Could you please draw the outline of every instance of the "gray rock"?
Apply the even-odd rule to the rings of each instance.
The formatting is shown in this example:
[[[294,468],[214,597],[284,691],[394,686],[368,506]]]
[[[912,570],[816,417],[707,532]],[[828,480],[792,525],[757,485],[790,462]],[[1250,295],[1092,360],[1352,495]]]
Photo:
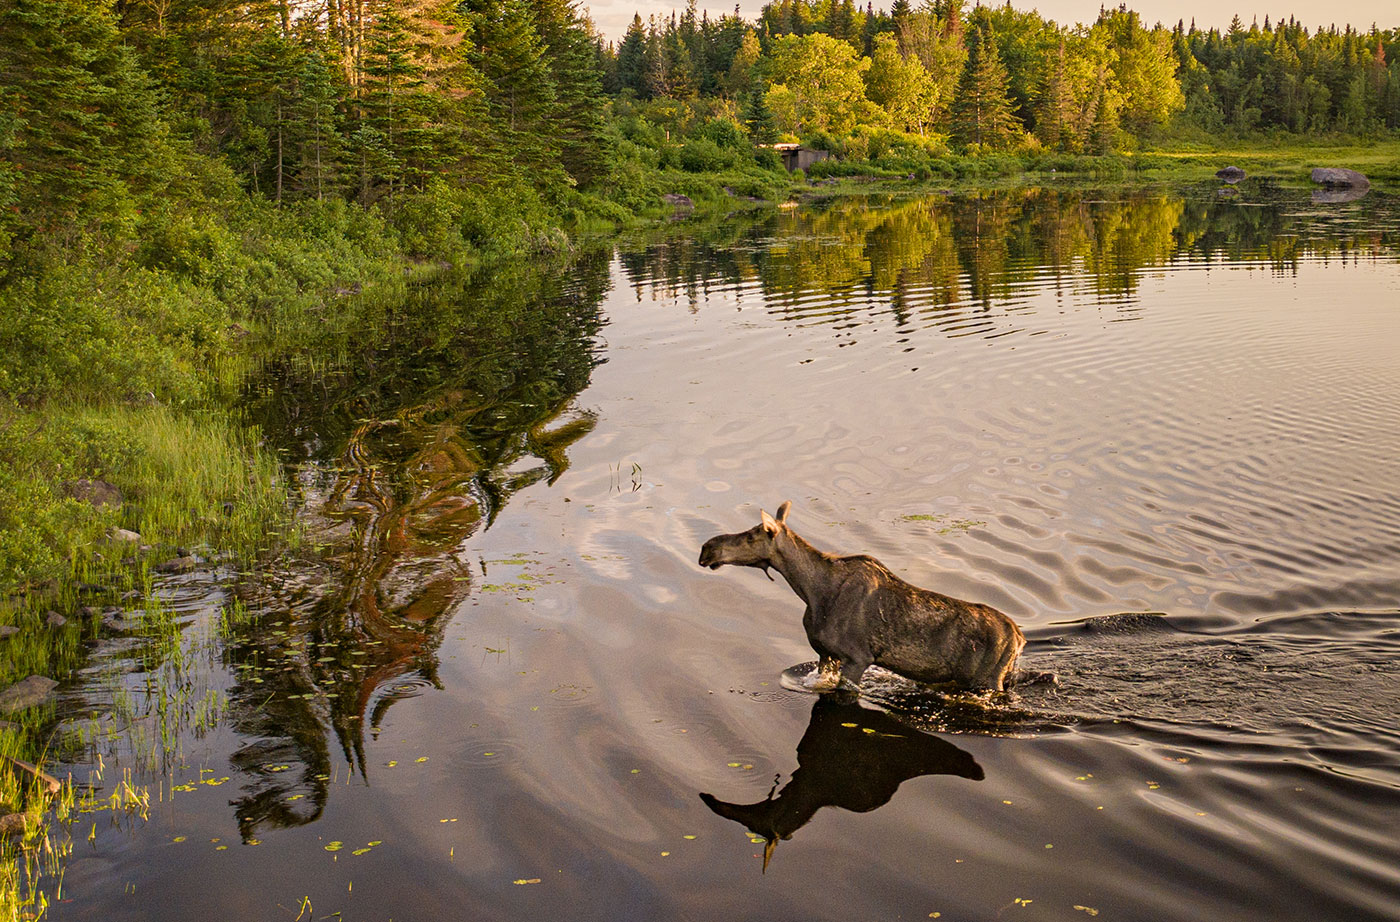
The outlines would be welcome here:
[[[1342,168],[1314,168],[1311,172],[1312,181],[1333,188],[1339,187],[1362,188],[1369,188],[1369,180],[1365,175],[1353,170]]]
[[[0,817],[0,836],[16,836],[23,835],[27,826],[26,815],[21,813],[12,813]]]
[[[139,544],[141,540],[140,534],[130,530],[118,527],[114,527],[109,533],[108,536],[110,540],[116,543]]]
[[[1246,176],[1246,172],[1241,168],[1232,165],[1221,169],[1216,172],[1216,177],[1227,183],[1233,184],[1243,180]]]
[[[66,625],[68,619],[55,611],[50,611],[46,613],[45,622],[50,627],[60,628]]]
[[[43,703],[58,685],[56,681],[42,676],[32,675],[0,692],[0,713],[8,713],[28,708]]]
[[[170,574],[188,573],[196,569],[199,561],[193,556],[181,556],[165,561],[154,568],[157,573]]]
[[[118,634],[125,634],[137,631],[142,627],[139,619],[128,618],[120,609],[110,609],[102,614],[102,624],[105,629]]]
[[[678,193],[667,193],[662,196],[664,202],[675,207],[688,209],[693,208],[694,204],[692,199],[686,195]]]
[[[80,479],[63,484],[63,489],[68,496],[94,506],[120,506],[124,500],[121,492],[115,485],[99,479]]]
[[[0,640],[8,639],[18,633],[19,633],[19,628],[12,625],[0,625]]]

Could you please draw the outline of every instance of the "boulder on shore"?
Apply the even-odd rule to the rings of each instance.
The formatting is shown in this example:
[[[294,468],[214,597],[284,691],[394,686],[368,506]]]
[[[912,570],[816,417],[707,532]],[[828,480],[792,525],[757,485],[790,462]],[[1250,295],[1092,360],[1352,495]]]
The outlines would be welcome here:
[[[105,506],[120,506],[123,501],[123,493],[114,485],[101,479],[80,479],[63,483],[63,489],[68,496],[96,507]]]
[[[1368,188],[1370,184],[1368,179],[1365,175],[1353,170],[1342,168],[1314,168],[1311,172],[1311,178],[1313,182],[1319,183],[1331,188],[1341,187],[1356,188]]]
[[[1232,165],[1221,169],[1216,172],[1216,177],[1227,183],[1233,184],[1242,181],[1246,176],[1246,172],[1241,168]]]
[[[679,193],[667,193],[662,196],[663,201],[667,204],[680,209],[689,209],[694,207],[693,201],[689,196]]]

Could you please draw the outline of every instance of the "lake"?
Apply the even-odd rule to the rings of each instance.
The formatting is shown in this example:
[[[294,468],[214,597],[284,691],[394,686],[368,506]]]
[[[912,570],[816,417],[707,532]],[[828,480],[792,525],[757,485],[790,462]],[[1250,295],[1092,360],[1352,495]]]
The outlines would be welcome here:
[[[1379,193],[1333,205],[1284,188],[1218,194],[1214,187],[1143,191],[1017,190],[968,195],[846,197],[698,222],[583,251],[570,267],[466,274],[419,287],[355,338],[268,360],[245,388],[250,415],[284,456],[303,531],[291,548],[249,571],[226,561],[164,582],[146,617],[179,630],[104,637],[65,692],[55,748],[62,770],[96,785],[60,880],[46,878],[53,919],[1088,919],[1400,919],[1400,368],[1400,200]],[[1058,673],[1060,683],[996,695],[933,693],[872,672],[860,702],[787,691],[781,672],[811,659],[796,595],[758,570],[697,566],[704,539],[748,528],[788,499],[792,528],[823,551],[873,554],[911,582],[1006,611],[1030,637],[1022,664]],[[126,781],[152,791],[146,810],[130,807]]]

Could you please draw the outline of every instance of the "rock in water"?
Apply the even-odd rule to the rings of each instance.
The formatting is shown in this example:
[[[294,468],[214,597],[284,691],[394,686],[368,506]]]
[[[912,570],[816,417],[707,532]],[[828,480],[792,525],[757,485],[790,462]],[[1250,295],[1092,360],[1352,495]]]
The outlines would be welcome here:
[[[1246,172],[1241,168],[1231,165],[1217,171],[1215,175],[1224,182],[1232,184],[1240,182],[1246,177]]]
[[[24,833],[26,826],[26,815],[21,813],[12,813],[0,817],[0,836],[18,836]]]
[[[1353,170],[1342,168],[1314,168],[1311,172],[1311,181],[1332,187],[1369,188],[1369,180],[1365,175]]]
[[[0,692],[0,713],[7,713],[20,710],[43,703],[58,685],[56,681],[42,676],[32,675]]]

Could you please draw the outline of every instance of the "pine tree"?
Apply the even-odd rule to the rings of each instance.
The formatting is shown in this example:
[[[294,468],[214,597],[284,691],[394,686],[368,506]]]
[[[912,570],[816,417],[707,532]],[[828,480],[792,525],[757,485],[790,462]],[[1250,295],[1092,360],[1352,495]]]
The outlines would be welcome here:
[[[536,31],[527,0],[470,0],[472,54],[469,59],[483,79],[483,87],[497,134],[518,174],[543,188],[563,181],[558,145],[551,120],[557,109],[557,91],[540,38]]]
[[[0,220],[0,238],[13,238],[37,229],[72,234],[105,217],[105,208],[124,197],[129,183],[159,184],[164,165],[151,159],[151,141],[160,129],[152,88],[120,35],[107,5],[79,0],[7,0],[0,8],[0,155],[0,193],[9,196],[12,205]]]
[[[771,144],[777,140],[778,134],[776,123],[772,113],[766,105],[764,93],[756,88],[748,97],[744,112],[744,121],[752,142],[756,145]]]
[[[953,108],[953,137],[968,148],[999,149],[1007,147],[1021,130],[1020,124],[1015,117],[1007,94],[1008,76],[992,39],[991,28],[982,17],[975,17],[967,35],[968,55]]]
[[[618,50],[617,58],[618,80],[621,89],[629,89],[638,97],[646,97],[646,35],[640,15],[635,13],[633,19]]]
[[[562,165],[576,183],[586,185],[605,172],[608,149],[605,139],[603,119],[604,104],[600,71],[597,66],[590,23],[578,14],[569,0],[531,0],[536,27],[540,35],[556,93],[555,107],[550,119],[559,148]]]
[[[1074,149],[1075,144],[1073,128],[1075,119],[1074,103],[1067,71],[1066,46],[1062,39],[1046,71],[1036,110],[1036,135],[1047,148],[1054,150]]]

